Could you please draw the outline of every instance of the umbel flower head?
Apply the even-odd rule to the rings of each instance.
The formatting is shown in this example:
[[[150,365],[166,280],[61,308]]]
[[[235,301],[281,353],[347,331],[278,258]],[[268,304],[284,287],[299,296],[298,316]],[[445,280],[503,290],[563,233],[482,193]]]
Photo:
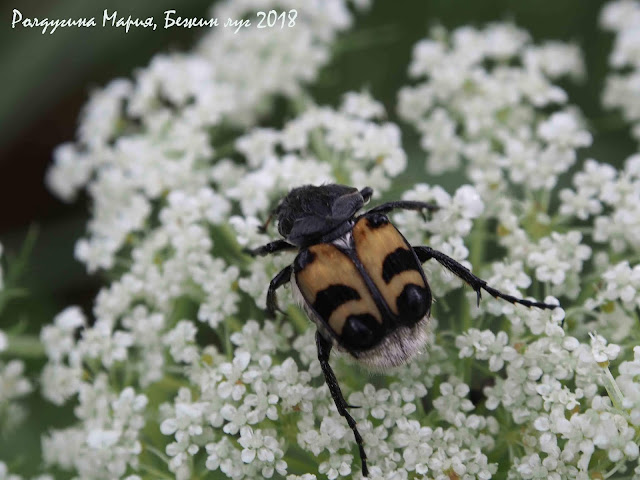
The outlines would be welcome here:
[[[105,271],[111,279],[99,292],[90,313],[70,305],[40,332],[48,360],[40,379],[42,395],[56,405],[73,404],[74,424],[49,431],[41,440],[45,467],[83,478],[275,478],[294,480],[362,478],[351,430],[337,411],[322,376],[311,324],[285,289],[279,304],[289,315],[270,322],[263,313],[269,280],[293,259],[292,254],[251,260],[241,250],[266,243],[270,237],[258,230],[282,196],[295,186],[328,182],[373,187],[380,200],[401,176],[410,183],[401,198],[435,203],[441,208],[426,219],[413,212],[396,213],[391,220],[412,244],[427,244],[451,256],[507,294],[563,305],[552,311],[529,309],[490,298],[476,306],[475,294],[437,266],[425,267],[436,301],[427,331],[428,347],[410,363],[373,377],[343,359],[333,362],[346,397],[366,446],[372,479],[640,478],[640,339],[637,332],[640,275],[636,261],[640,247],[640,160],[635,155],[620,170],[593,159],[576,165],[580,150],[593,142],[586,123],[556,79],[586,74],[579,47],[555,42],[534,44],[527,32],[508,22],[446,30],[440,27],[415,45],[408,72],[412,82],[398,92],[397,109],[404,126],[391,122],[383,105],[366,92],[345,92],[337,106],[316,105],[306,87],[330,59],[335,40],[353,24],[354,10],[343,0],[258,2],[244,0],[218,2],[212,15],[233,18],[258,8],[298,9],[296,28],[237,34],[216,28],[191,52],[157,56],[131,79],[117,79],[92,95],[82,115],[76,141],[59,147],[47,178],[51,190],[69,202],[83,189],[91,201],[91,219],[74,252],[90,272]],[[638,18],[615,13],[639,7],[628,0],[605,7],[604,24],[640,28]],[[408,159],[402,143],[402,130],[416,129],[424,155]],[[294,112],[278,125],[268,123],[276,95]],[[448,191],[438,185],[438,173],[456,170],[458,185]],[[631,61],[632,47],[621,47],[619,66]]]

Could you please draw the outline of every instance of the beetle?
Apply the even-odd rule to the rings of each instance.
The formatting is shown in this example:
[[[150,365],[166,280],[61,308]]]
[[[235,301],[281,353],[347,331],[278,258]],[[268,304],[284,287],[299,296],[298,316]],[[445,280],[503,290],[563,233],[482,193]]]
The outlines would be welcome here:
[[[411,246],[385,215],[396,209],[414,210],[423,212],[439,210],[437,205],[418,201],[396,201],[384,203],[356,216],[374,193],[370,186],[362,189],[336,184],[327,184],[319,186],[306,185],[292,189],[280,202],[263,227],[264,232],[273,216],[278,219],[278,231],[283,238],[246,252],[252,255],[265,255],[295,249],[299,252],[292,264],[284,268],[271,280],[267,295],[267,315],[274,318],[277,308],[276,290],[291,281],[293,296],[317,327],[316,336],[317,353],[323,374],[339,414],[345,418],[354,435],[358,447],[364,476],[369,476],[363,440],[348,409],[355,408],[346,402],[329,362],[330,353],[334,348],[371,367],[381,369],[403,364],[423,347],[427,339],[425,328],[429,320],[432,296],[422,264],[432,258],[476,290],[478,305],[483,290],[495,297],[516,304],[543,309],[555,309],[556,305],[516,298],[491,287],[465,267],[445,254],[426,246]]]

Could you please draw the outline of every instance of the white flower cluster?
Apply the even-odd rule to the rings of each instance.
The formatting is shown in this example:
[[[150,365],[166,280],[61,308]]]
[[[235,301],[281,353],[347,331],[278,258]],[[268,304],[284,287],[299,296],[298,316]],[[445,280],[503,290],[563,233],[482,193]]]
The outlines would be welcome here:
[[[144,395],[135,393],[134,388],[126,387],[120,392],[113,392],[106,374],[99,374],[89,382],[84,382],[79,389],[78,396],[79,403],[73,411],[80,422],[79,426],[51,432],[43,437],[42,444],[46,465],[75,470],[81,478],[111,479],[124,477],[128,469],[137,469],[139,465],[138,455],[142,452],[140,433],[145,425],[145,408],[149,399]]]
[[[493,24],[481,30],[464,26],[448,33],[438,28],[433,33],[433,39],[422,40],[415,46],[409,72],[412,78],[423,79],[421,84],[400,89],[398,110],[401,117],[415,126],[421,134],[421,146],[427,153],[427,171],[435,174],[460,168],[463,159],[467,165],[468,175],[484,200],[501,196],[507,187],[507,179],[529,190],[550,189],[555,186],[558,176],[568,170],[575,160],[575,148],[591,144],[591,135],[581,128],[579,117],[573,109],[558,110],[550,116],[540,115],[542,109],[556,108],[566,102],[567,96],[563,90],[551,83],[552,79],[567,75],[580,76],[584,69],[578,47],[555,42],[539,46],[531,45],[528,33],[509,24]]]
[[[78,143],[61,145],[54,154],[55,166],[48,172],[47,181],[52,190],[65,200],[72,200],[80,188],[86,188],[93,203],[93,218],[89,225],[89,236],[77,243],[76,255],[91,270],[113,268],[117,251],[126,247],[148,224],[153,207],[167,192],[181,191],[190,196],[198,191],[204,203],[201,208],[206,209],[213,202],[218,215],[225,212],[225,206],[209,187],[211,161],[225,142],[225,133],[230,127],[253,124],[272,95],[300,96],[302,84],[313,80],[321,66],[329,60],[330,45],[337,33],[351,25],[352,17],[343,0],[309,1],[301,9],[299,2],[278,0],[270,3],[280,9],[299,9],[295,28],[272,29],[268,34],[256,28],[249,29],[236,36],[230,28],[213,29],[194,52],[156,56],[147,68],[138,71],[134,80],[117,79],[93,95],[84,111],[78,133]],[[211,16],[222,18],[241,18],[250,12],[267,9],[269,5],[255,0],[216,3]]]
[[[390,187],[390,178],[399,175],[406,167],[406,156],[400,142],[400,130],[395,124],[377,121],[385,114],[383,106],[365,93],[350,92],[345,95],[340,109],[310,107],[300,115],[286,124],[281,131],[269,129],[257,129],[237,140],[236,146],[246,159],[250,171],[240,172],[230,168],[226,161],[214,167],[214,177],[220,188],[230,197],[239,201],[244,215],[255,215],[277,200],[293,186],[310,183],[317,184],[332,180],[361,187],[371,186],[377,196]],[[364,109],[357,112],[356,107]]]
[[[269,322],[262,312],[270,277],[293,260],[291,254],[252,259],[241,252],[273,238],[258,231],[283,193],[304,183],[339,182],[384,193],[407,165],[398,125],[385,121],[383,106],[366,93],[346,93],[339,108],[316,107],[303,87],[326,61],[337,33],[349,26],[353,18],[342,0],[300,2],[277,0],[278,8],[298,8],[301,27],[270,35],[213,33],[192,53],[157,57],[131,81],[117,80],[92,97],[82,119],[76,144],[60,147],[48,180],[57,195],[69,199],[85,188],[93,202],[93,217],[75,252],[90,271],[105,269],[112,280],[97,295],[90,320],[77,306],[64,309],[40,334],[48,360],[41,376],[42,395],[57,405],[74,402],[75,423],[46,433],[42,443],[45,464],[83,478],[190,478],[195,477],[316,479],[363,478],[351,430],[336,409],[317,358],[313,326],[291,302],[287,288],[278,293],[288,316]],[[487,297],[477,308],[474,291],[468,303],[456,287],[462,282],[432,261],[425,268],[435,294],[426,350],[406,365],[372,379],[335,355],[330,359],[355,419],[364,440],[372,479],[617,478],[640,477],[637,441],[640,435],[639,267],[624,256],[638,251],[640,161],[632,156],[621,171],[589,160],[573,177],[572,189],[554,190],[558,179],[576,160],[576,149],[592,141],[564,92],[550,81],[562,75],[582,76],[584,69],[577,47],[556,43],[534,46],[526,33],[508,24],[493,24],[484,29],[461,28],[449,33],[439,29],[416,46],[410,72],[423,83],[401,90],[398,111],[420,131],[431,173],[467,166],[453,194],[417,179],[402,198],[435,203],[440,209],[422,216],[414,212],[396,212],[392,220],[413,245],[427,244],[462,262],[505,293],[523,298],[525,289],[539,300],[564,306],[551,311],[525,307]],[[274,129],[266,121],[272,95],[282,95],[297,115]],[[266,5],[256,0],[218,3],[216,16],[238,16]]]
[[[535,270],[535,277],[542,282],[547,282],[551,284],[555,295],[565,295],[571,298],[575,298],[581,292],[579,274],[582,270],[584,262],[590,258],[592,249],[587,245],[582,244],[583,237],[580,232],[572,230],[564,234],[552,231],[550,236],[542,238],[529,254],[527,260],[528,265]]]
[[[608,369],[609,362],[616,359],[620,352],[619,345],[609,344],[600,335],[592,335],[590,345],[579,342],[575,337],[567,336],[557,323],[549,322],[540,338],[527,344],[517,341],[511,347],[504,331],[495,336],[491,331],[470,330],[457,338],[456,344],[460,349],[460,358],[473,357],[479,360],[488,360],[491,371],[498,371],[505,367],[506,378],[498,377],[494,386],[485,387],[486,407],[490,410],[503,409],[510,414],[513,424],[521,426],[525,455],[516,460],[508,478],[589,478],[586,474],[603,461],[592,462],[592,458],[601,458],[599,451],[606,453],[606,458],[620,469],[630,460],[638,460],[637,434],[638,419],[630,416],[637,406],[637,383],[633,381],[634,362],[623,362],[620,367],[621,375],[615,380]],[[620,392],[613,397],[613,402],[600,394],[603,386]],[[620,389],[624,385],[624,394]]]
[[[274,426],[293,422],[300,411],[309,417],[312,424],[318,417],[314,410],[320,403],[311,402],[318,398],[310,382],[312,377],[308,372],[298,370],[297,364],[290,358],[279,364],[273,364],[279,353],[289,351],[293,332],[288,324],[279,329],[268,323],[262,329],[255,320],[250,320],[229,339],[236,347],[232,361],[225,361],[214,349],[192,346],[198,353],[189,363],[186,370],[191,387],[196,389],[196,399],[189,389],[181,387],[174,402],[161,407],[162,420],[159,431],[173,439],[165,449],[170,458],[169,467],[179,478],[192,478],[192,458],[200,452],[206,452],[206,469],[219,470],[230,478],[271,478],[275,472],[283,476],[287,471],[287,463],[284,459],[283,441]],[[175,328],[184,330],[185,320]],[[313,339],[308,335],[303,341],[309,342]],[[327,404],[327,394],[322,403]]]
[[[599,293],[598,298],[605,301],[620,301],[624,307],[631,311],[640,307],[640,265],[631,268],[628,262],[624,261],[614,266],[603,273],[602,277],[605,282],[605,286]]]
[[[101,371],[101,365],[114,372],[114,363],[127,360],[127,348],[133,343],[128,332],[110,330],[104,321],[98,320],[92,329],[86,328],[87,320],[78,307],[69,307],[56,317],[53,324],[44,328],[40,335],[49,360],[42,373],[41,384],[43,396],[59,406],[73,396],[77,396],[79,402],[73,411],[79,421],[76,426],[51,432],[43,438],[43,451],[46,464],[68,470],[73,469],[84,478],[122,478],[128,468],[138,468],[138,456],[142,450],[139,435],[145,424],[145,410],[148,400],[144,394],[138,394],[129,386],[120,390],[111,384],[107,373]],[[83,337],[76,341],[77,331],[83,328]],[[145,335],[153,334],[152,329]]]
[[[602,98],[604,105],[609,108],[617,108],[621,110],[626,121],[632,124],[632,135],[640,142],[640,99],[637,93],[640,88],[640,3],[636,0],[617,0],[607,4],[601,12],[600,21],[602,27],[615,33],[614,46],[609,58],[609,65],[614,68],[615,72],[608,75]]]
[[[6,361],[0,359],[0,430],[7,434],[14,431],[22,422],[27,414],[27,409],[19,400],[29,394],[33,391],[33,386],[29,379],[25,377],[25,363],[17,359],[13,359]],[[0,330],[0,356],[9,347],[9,339],[6,333]]]
[[[573,215],[582,220],[595,216],[593,238],[596,242],[610,245],[614,252],[620,253],[629,248],[640,249],[640,154],[634,154],[625,161],[624,169],[619,172],[609,165],[601,164],[591,159],[587,160],[582,170],[575,175],[573,181],[576,190],[564,189],[560,192],[561,205],[560,214]],[[607,215],[598,215],[604,211]]]
[[[586,244],[582,232],[569,228],[574,219],[592,222],[592,239],[618,253],[638,250],[635,222],[638,218],[638,159],[629,157],[622,172],[590,159],[572,180],[576,188],[560,191],[560,216],[552,217],[548,211],[550,195],[558,177],[576,160],[575,149],[591,143],[591,136],[581,129],[571,107],[545,118],[536,112],[539,107],[566,101],[565,95],[544,78],[570,73],[579,74],[579,62],[558,63],[571,68],[552,71],[527,58],[527,36],[509,26],[492,25],[481,33],[465,27],[447,35],[437,30],[435,40],[421,41],[415,49],[410,74],[427,79],[421,84],[400,92],[400,113],[420,130],[432,174],[454,167],[464,157],[469,164],[467,172],[487,208],[480,208],[479,218],[498,217],[498,242],[507,249],[504,262],[495,262],[487,282],[513,295],[522,296],[518,289],[529,287],[532,279],[521,271],[525,265],[535,270],[535,278],[557,296],[572,300],[585,293],[585,268],[595,247]],[[455,339],[459,357],[488,362],[488,372],[504,372],[506,376],[494,376],[495,385],[483,388],[486,408],[500,418],[507,412],[513,425],[500,421],[501,432],[520,428],[522,449],[517,455],[510,446],[508,478],[588,478],[588,472],[602,472],[604,478],[638,465],[637,439],[640,431],[632,418],[638,377],[613,376],[607,366],[620,355],[621,345],[609,344],[601,335],[592,335],[590,342],[566,335],[559,325],[565,314],[560,308],[551,313],[518,308],[501,301],[485,301],[474,317],[481,322],[483,312],[510,317],[506,333],[469,328]],[[640,338],[624,336],[633,330],[640,278],[627,261],[611,266],[605,252],[599,251],[593,274],[607,282],[594,298],[572,308],[576,321],[591,321],[627,345],[636,345]],[[548,94],[534,98],[527,89],[530,83],[512,80],[491,91],[507,74],[530,79],[537,77]],[[547,190],[539,202],[505,197],[510,182],[530,191]],[[493,35],[510,35],[512,51],[494,50]],[[455,218],[437,228],[446,233],[456,222]],[[466,409],[450,399],[455,415]],[[585,336],[586,328],[576,328],[576,334]],[[622,374],[633,370],[625,361]],[[436,198],[421,186],[428,200]],[[408,215],[396,215],[398,225]],[[513,67],[514,57],[521,62],[521,67]],[[548,296],[544,302],[554,303],[558,301]],[[409,224],[402,227],[412,234]],[[625,383],[625,393],[618,386]]]

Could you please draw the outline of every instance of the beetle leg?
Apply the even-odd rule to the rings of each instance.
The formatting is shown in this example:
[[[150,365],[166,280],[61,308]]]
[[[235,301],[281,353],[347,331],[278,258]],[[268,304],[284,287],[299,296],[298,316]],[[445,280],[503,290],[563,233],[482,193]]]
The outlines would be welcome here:
[[[412,247],[419,259],[423,263],[430,259],[434,259],[473,288],[476,291],[478,306],[481,298],[481,290],[484,290],[496,298],[500,298],[514,304],[520,304],[529,307],[536,307],[542,309],[554,309],[559,305],[554,305],[541,302],[520,299],[502,292],[489,286],[487,282],[474,275],[471,271],[453,259],[443,253],[426,246]]]
[[[270,282],[268,291],[266,305],[267,303],[267,316],[274,319],[276,310],[283,312],[278,308],[276,294],[276,290],[290,281],[292,270],[292,266],[290,265],[280,271]]]
[[[374,213],[387,213],[395,209],[415,210],[420,212],[424,215],[424,209],[431,212],[439,210],[439,206],[434,204],[418,201],[395,201],[382,204],[367,211],[365,214]]]
[[[326,381],[338,412],[341,416],[345,417],[354,434],[355,440],[358,446],[361,460],[363,476],[368,476],[367,457],[364,448],[364,442],[357,428],[355,420],[349,413],[347,409],[349,406],[344,398],[334,373],[328,361],[332,347],[332,343],[323,338],[320,332],[316,332],[316,342],[319,362]]]
[[[296,250],[298,247],[289,243],[284,240],[276,240],[265,245],[252,249],[245,248],[243,251],[248,254],[254,256],[264,256],[270,254],[277,253],[281,251],[288,250]]]

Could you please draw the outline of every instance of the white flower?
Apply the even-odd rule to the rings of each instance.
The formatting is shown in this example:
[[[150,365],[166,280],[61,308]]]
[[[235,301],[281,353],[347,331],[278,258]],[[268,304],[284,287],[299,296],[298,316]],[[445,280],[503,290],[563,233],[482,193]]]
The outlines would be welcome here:
[[[64,356],[70,354],[76,346],[75,334],[76,330],[86,325],[87,321],[83,313],[79,307],[75,306],[70,306],[65,309],[54,318],[54,325],[48,325],[43,328],[40,335],[40,339],[44,346],[50,360],[56,362],[60,362]]]
[[[17,360],[12,360],[5,364],[0,363],[0,404],[25,396],[30,393],[33,389],[31,382],[24,376],[25,366],[24,362]]]
[[[542,139],[553,145],[563,148],[573,148],[589,146],[592,140],[592,136],[588,132],[579,129],[578,121],[572,113],[567,111],[554,113],[546,122],[541,123],[538,127],[538,133]]]
[[[365,120],[383,117],[385,112],[384,108],[382,104],[374,100],[372,96],[367,92],[358,93],[354,92],[348,92],[343,95],[343,100],[340,110],[345,113]]]
[[[459,336],[456,340],[456,345],[460,350],[459,354],[460,358],[474,356],[478,359],[483,360],[489,360],[489,369],[492,371],[498,371],[502,369],[505,361],[510,361],[516,358],[516,352],[513,347],[507,346],[508,342],[508,335],[504,332],[499,332],[497,336],[492,331],[480,331],[476,329],[469,329],[463,336]]]
[[[615,344],[607,344],[606,340],[600,335],[590,333],[591,341],[591,353],[593,356],[593,360],[598,363],[606,363],[612,360],[615,360],[620,352],[621,348]]]
[[[173,359],[177,362],[194,363],[199,358],[199,350],[195,342],[195,338],[197,331],[196,326],[191,322],[187,320],[182,320],[171,330],[163,337],[163,343],[168,347]]]
[[[45,180],[49,189],[55,192],[58,197],[67,202],[74,200],[79,189],[87,184],[91,175],[93,166],[88,155],[81,153],[75,145],[66,143],[59,146],[54,150],[53,155],[56,167],[47,172]]]
[[[354,458],[350,455],[332,455],[329,460],[320,464],[318,473],[325,474],[329,480],[333,480],[339,477],[339,476],[346,477],[350,476],[351,472],[351,466]]]
[[[624,261],[610,268],[601,275],[605,281],[605,287],[599,295],[603,300],[620,300],[626,305],[632,306],[634,305],[640,305],[640,264],[631,268],[628,262]]]
[[[260,462],[273,463],[278,453],[281,455],[282,453],[275,438],[268,436],[263,436],[261,431],[255,431],[250,427],[243,427],[240,431],[240,438],[238,441],[244,448],[241,457],[243,462],[250,463],[257,457]]]
[[[90,358],[99,358],[105,367],[109,368],[114,362],[118,362],[125,361],[127,357],[127,350],[133,343],[133,338],[131,334],[120,330],[114,331],[112,326],[107,321],[99,320],[90,328],[84,330],[82,339],[78,343],[77,347],[83,356]]]
[[[543,237],[535,248],[527,257],[527,263],[536,270],[536,278],[541,281],[553,283],[556,287],[556,295],[562,292],[574,297],[578,293],[574,291],[579,283],[577,276],[582,269],[584,262],[590,258],[592,250],[588,245],[582,244],[582,233],[575,231],[571,231],[566,234],[560,234],[556,232],[552,232],[550,237]]]
[[[239,401],[246,391],[246,387],[240,380],[250,361],[251,356],[249,352],[241,351],[235,355],[232,363],[225,363],[220,366],[219,370],[225,378],[218,386],[218,393],[222,399],[230,397],[234,400]]]
[[[581,79],[585,73],[585,67],[579,46],[551,41],[539,46],[532,46],[527,48],[524,53],[524,63],[528,68],[542,71],[551,78],[555,78],[566,75],[570,75]]]

